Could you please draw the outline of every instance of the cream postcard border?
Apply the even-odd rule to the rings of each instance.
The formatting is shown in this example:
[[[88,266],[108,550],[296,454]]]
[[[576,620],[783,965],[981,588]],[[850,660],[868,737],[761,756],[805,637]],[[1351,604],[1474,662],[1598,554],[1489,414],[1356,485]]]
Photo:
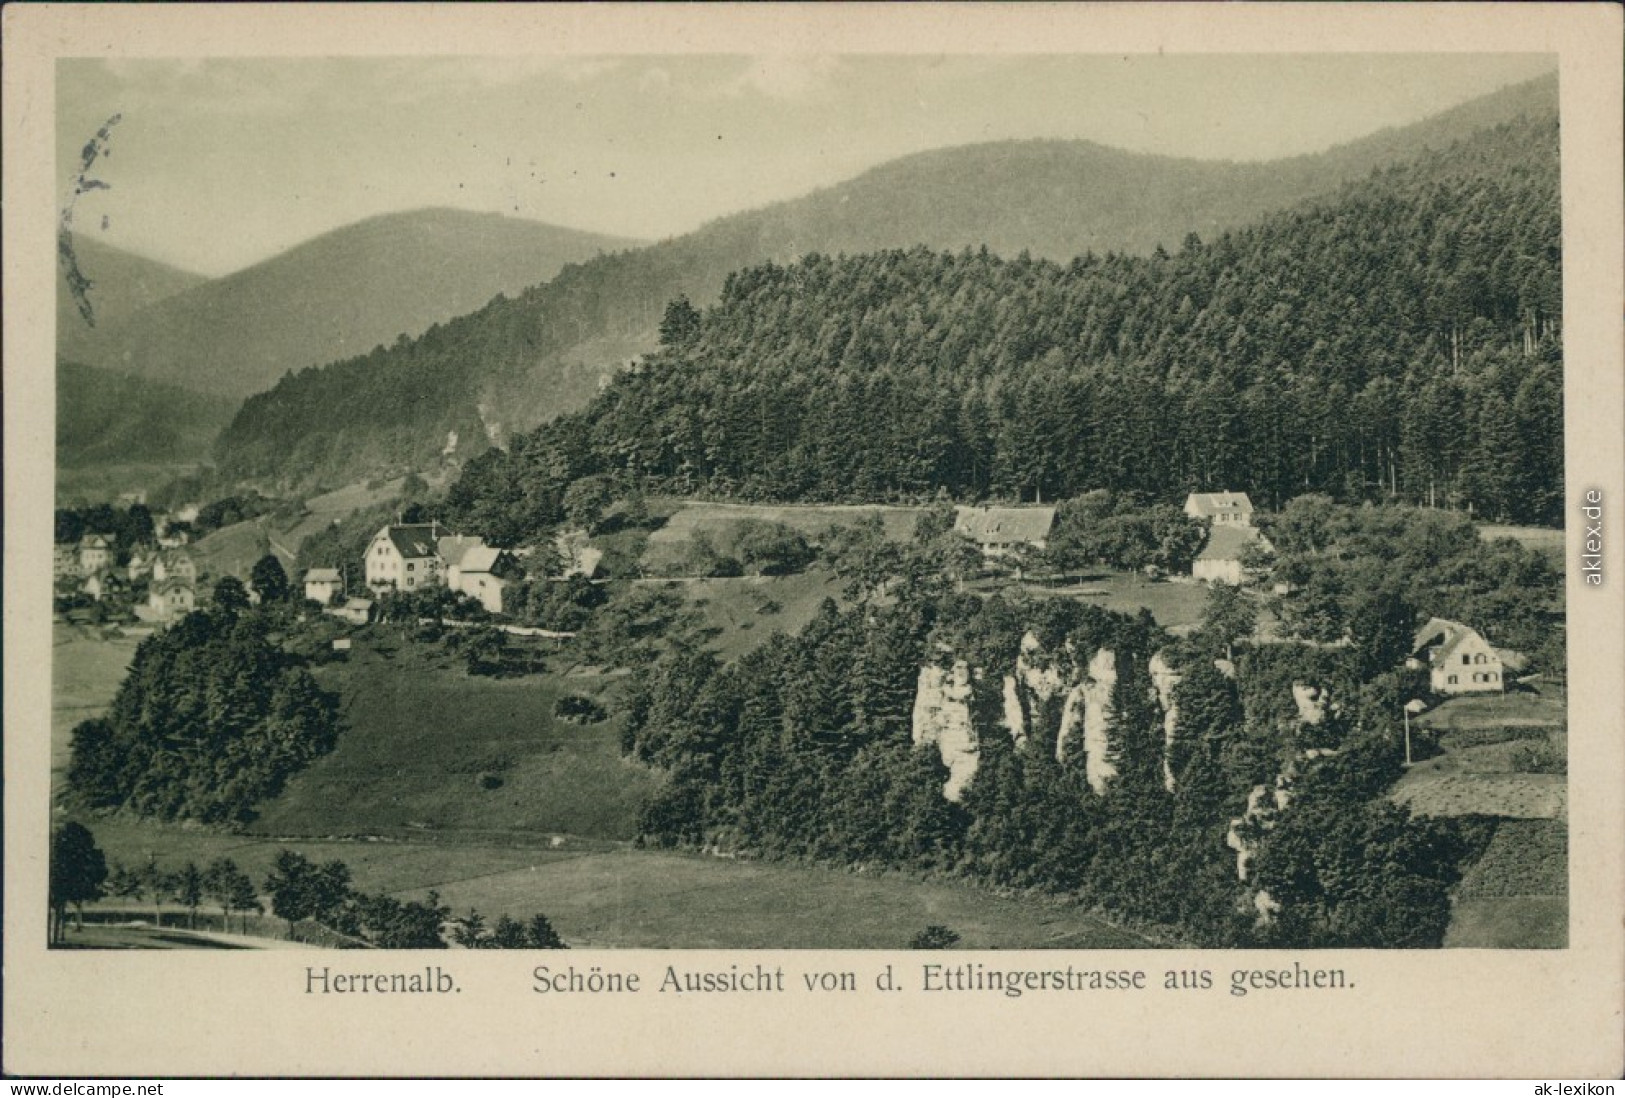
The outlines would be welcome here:
[[[1622,363],[1622,10],[1614,4],[1424,4],[1163,4],[642,6],[10,5],[4,9],[5,846],[4,1069],[8,1074],[67,1076],[301,1075],[416,1076],[742,1075],[1619,1077],[1625,1069],[1625,798],[1625,555],[1625,367]],[[1122,952],[1087,954],[1097,965],[1212,969],[1222,977],[1215,992],[1021,997],[862,993],[830,1006],[815,996],[538,996],[531,991],[532,954],[452,954],[462,994],[418,999],[304,995],[304,953],[55,953],[44,950],[48,806],[50,555],[54,426],[54,62],[58,57],[699,53],[1158,53],[1551,52],[1559,57],[1562,135],[1571,734],[1570,738],[1571,946],[1561,951]],[[877,971],[889,962],[910,973],[918,953],[789,951],[708,952],[572,952],[569,960],[658,974],[666,963],[724,968],[733,961]],[[1349,971],[1352,989],[1233,997],[1221,990],[1227,970],[1295,960]],[[1605,587],[1579,583],[1580,494],[1594,486],[1605,493]],[[1054,955],[998,953],[1000,961],[1055,960]],[[399,962],[449,962],[428,953],[393,955]]]

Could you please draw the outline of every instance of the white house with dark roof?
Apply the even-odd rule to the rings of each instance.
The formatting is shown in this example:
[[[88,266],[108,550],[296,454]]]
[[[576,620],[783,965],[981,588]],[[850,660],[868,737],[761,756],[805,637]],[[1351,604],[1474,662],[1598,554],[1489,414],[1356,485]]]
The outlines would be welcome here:
[[[1183,507],[1184,514],[1192,518],[1209,520],[1214,527],[1225,526],[1251,526],[1254,508],[1245,492],[1222,491],[1211,493],[1190,493]]]
[[[334,568],[312,568],[307,571],[303,578],[304,597],[309,600],[314,600],[324,606],[330,605],[342,592],[343,583],[339,571]]]
[[[1046,506],[1010,507],[984,506],[961,506],[956,508],[954,531],[974,542],[987,556],[1003,555],[1024,545],[1041,550],[1045,548],[1054,522],[1055,508]]]
[[[1462,623],[1440,618],[1432,618],[1415,634],[1412,657],[1428,666],[1431,691],[1446,695],[1504,692],[1507,666],[1502,653],[1489,644],[1477,631]]]
[[[453,537],[450,531],[436,522],[412,524],[393,524],[381,528],[368,545],[364,559],[366,583],[370,589],[394,588],[403,592],[441,584],[442,562],[439,552],[439,541]]]

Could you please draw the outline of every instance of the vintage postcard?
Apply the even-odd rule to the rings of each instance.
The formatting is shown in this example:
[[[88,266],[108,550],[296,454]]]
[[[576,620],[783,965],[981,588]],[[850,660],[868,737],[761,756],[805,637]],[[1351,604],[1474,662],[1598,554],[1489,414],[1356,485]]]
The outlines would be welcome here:
[[[8,7],[5,12],[5,1071],[27,1075],[1034,1075],[1617,1076],[1624,1067],[1622,440],[1621,11],[1610,5],[1073,6]]]

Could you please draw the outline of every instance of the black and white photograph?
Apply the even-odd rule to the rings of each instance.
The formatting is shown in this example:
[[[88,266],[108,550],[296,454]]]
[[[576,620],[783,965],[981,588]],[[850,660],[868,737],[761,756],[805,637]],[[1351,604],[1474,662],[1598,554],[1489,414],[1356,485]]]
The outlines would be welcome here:
[[[423,53],[58,55],[50,61],[50,358],[27,366],[54,395],[54,415],[38,423],[52,526],[49,621],[27,670],[44,686],[38,906],[8,911],[53,957],[277,953],[289,995],[462,993],[464,951],[504,951],[531,1002],[576,994],[872,993],[881,959],[910,993],[967,1003],[1119,1002],[1145,989],[1230,1000],[1357,993],[1363,957],[1564,957],[1576,941],[1570,747],[1601,726],[1571,699],[1571,656],[1598,638],[1571,617],[1590,586],[1615,585],[1616,472],[1575,463],[1576,359],[1565,328],[1569,77],[1557,47],[1171,51],[606,48],[468,55],[424,38]],[[41,577],[46,545],[11,538],[6,570]],[[795,971],[796,951],[842,951],[851,964]]]

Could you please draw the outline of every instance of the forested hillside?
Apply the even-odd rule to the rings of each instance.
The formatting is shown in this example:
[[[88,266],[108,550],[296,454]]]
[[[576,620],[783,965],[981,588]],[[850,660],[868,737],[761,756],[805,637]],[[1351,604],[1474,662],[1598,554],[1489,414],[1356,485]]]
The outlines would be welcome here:
[[[251,399],[222,438],[221,462],[234,475],[279,477],[292,484],[335,482],[381,468],[422,464],[436,457],[449,429],[466,438],[512,433],[584,405],[628,358],[652,350],[665,303],[683,295],[703,306],[717,300],[729,273],[767,261],[790,263],[809,253],[869,252],[922,245],[936,249],[983,248],[1012,259],[1022,251],[1064,263],[1083,253],[1147,256],[1157,248],[1174,249],[1191,233],[1212,239],[1392,164],[1475,132],[1479,126],[1526,115],[1555,117],[1555,80],[1542,80],[1491,96],[1418,125],[1386,132],[1317,156],[1261,165],[1205,163],[1135,155],[1082,142],[1009,142],[919,154],[878,168],[852,182],[774,207],[726,218],[684,237],[567,269],[551,282],[432,330],[421,338],[286,378],[272,392]],[[1153,267],[1114,259],[1143,282]],[[1193,306],[1213,293],[1211,287],[1191,292]]]
[[[229,398],[202,393],[117,372],[59,360],[57,368],[57,460],[60,466],[71,467],[105,462],[200,461],[207,457],[216,434],[230,419],[236,405]]]
[[[721,302],[702,316],[678,304],[668,311],[665,348],[615,380],[589,408],[470,464],[451,501],[470,520],[548,524],[570,479],[607,472],[654,490],[778,500],[922,499],[942,490],[963,498],[1055,499],[1105,487],[1174,498],[1189,489],[1246,488],[1267,508],[1303,492],[1472,506],[1478,514],[1520,522],[1560,523],[1563,451],[1557,126],[1553,120],[1512,123],[1347,188],[1335,199],[1271,218],[1256,228],[1147,258],[1087,255],[1067,264],[969,251],[945,255],[921,249],[757,267],[730,276]]]

